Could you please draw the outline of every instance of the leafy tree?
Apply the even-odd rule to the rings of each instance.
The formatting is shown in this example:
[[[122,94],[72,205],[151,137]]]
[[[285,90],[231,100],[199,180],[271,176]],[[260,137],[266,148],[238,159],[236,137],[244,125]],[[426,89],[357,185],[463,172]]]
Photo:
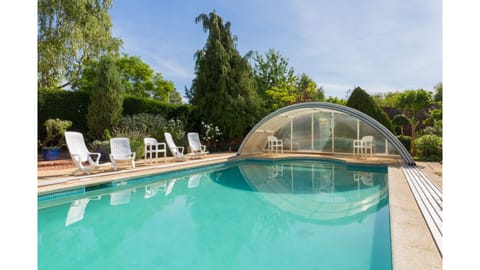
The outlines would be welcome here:
[[[115,64],[113,56],[109,55],[101,56],[96,75],[97,74],[95,89],[90,96],[90,102],[87,115],[87,124],[90,130],[92,130],[96,137],[100,138],[105,134],[105,130],[112,131],[117,124],[121,117],[123,101],[122,94],[123,94],[120,76],[120,74]]]
[[[281,54],[273,49],[269,49],[265,54],[265,57],[256,51],[254,61],[254,67],[253,71],[258,93],[260,97],[264,99],[265,102],[266,114],[278,108],[295,102],[296,98],[295,84],[298,78],[295,76],[293,67],[289,67],[288,59],[284,58]]]
[[[345,106],[347,102],[346,100],[336,97],[329,96],[325,101],[328,102],[338,104],[340,105],[344,105]]]
[[[267,97],[266,91],[274,87],[279,85],[283,82],[289,81],[293,81],[295,78],[294,71],[293,67],[288,67],[288,59],[284,58],[279,52],[273,49],[269,49],[265,54],[265,59],[259,52],[255,52],[254,63],[254,77],[256,82],[259,95],[263,97]]]
[[[325,97],[324,92],[322,87],[317,87],[316,83],[307,75],[303,73],[298,76],[298,79],[296,83],[296,102],[322,101],[324,101]]]
[[[270,106],[267,111],[273,111],[285,106],[293,104],[297,99],[295,83],[296,76],[288,79],[288,81],[282,81],[277,85],[265,91],[268,98],[268,102]]]
[[[411,136],[413,142],[416,138],[416,129],[420,122],[421,117],[425,110],[432,102],[431,93],[423,89],[416,90],[407,90],[401,93],[398,97],[395,107],[399,108],[403,113],[408,120],[411,126]],[[415,144],[413,144],[412,154],[415,154]]]
[[[378,106],[368,94],[366,91],[359,87],[356,87],[351,94],[347,101],[346,106],[356,109],[370,116],[375,119],[387,128],[387,129],[392,130],[391,122],[388,116],[383,109]]]
[[[110,16],[108,12],[112,5],[112,0],[38,0],[38,87],[43,88],[63,88],[69,85],[74,86],[83,68],[83,64],[91,60],[97,60],[102,53],[117,53],[122,43],[121,39],[112,37],[111,29],[112,25]]]
[[[161,100],[169,103],[171,95],[179,95],[172,82],[164,80],[162,75],[153,71],[148,64],[144,63],[138,56],[128,56],[127,54],[123,54],[121,58],[115,58],[115,64],[121,75],[121,81],[124,92],[133,96],[144,97],[149,97],[155,99]],[[96,70],[98,67],[98,61],[91,61],[86,64],[79,81],[78,85],[80,89],[90,93],[95,85],[96,75]],[[173,100],[181,103],[181,97],[180,100]]]
[[[373,100],[381,107],[388,107],[392,108],[396,106],[396,103],[398,98],[401,93],[402,92],[389,92],[385,93],[377,93],[372,96]]]
[[[182,104],[183,102],[181,95],[176,91],[175,91],[171,93],[170,94],[168,97],[168,103],[175,104]]]
[[[197,108],[197,116],[202,120],[217,126],[221,129],[225,138],[239,143],[246,130],[255,124],[258,119],[259,105],[258,98],[255,91],[251,68],[247,60],[250,54],[242,58],[236,48],[236,37],[232,37],[230,30],[230,22],[224,24],[222,18],[214,12],[207,14],[201,14],[195,19],[195,23],[201,23],[204,31],[209,33],[205,46],[196,53],[195,76],[191,88],[187,93],[191,103]]]
[[[182,100],[180,95],[176,90],[172,82],[170,81],[164,80],[163,77],[160,73],[155,73],[152,80],[153,84],[153,86],[152,90],[148,91],[147,91],[153,99],[158,99],[164,101],[164,102],[180,104],[182,103]],[[177,98],[180,97],[180,99]]]
[[[440,108],[433,108],[428,111],[429,116],[421,122],[427,125],[433,129],[434,133],[441,136],[442,135],[443,123],[443,112],[442,107],[438,107]]]
[[[392,120],[392,124],[394,124],[396,126],[400,127],[402,137],[404,134],[404,126],[408,124],[409,124],[409,120],[407,119],[405,115],[401,114],[397,114],[399,115],[394,116]]]
[[[123,56],[115,61],[118,69],[121,73],[121,78],[122,84],[124,88],[124,92],[136,96],[140,96],[147,97],[149,93],[154,87],[152,80],[153,76],[153,71],[148,64],[144,63],[139,57],[135,56],[129,56],[125,53]]]

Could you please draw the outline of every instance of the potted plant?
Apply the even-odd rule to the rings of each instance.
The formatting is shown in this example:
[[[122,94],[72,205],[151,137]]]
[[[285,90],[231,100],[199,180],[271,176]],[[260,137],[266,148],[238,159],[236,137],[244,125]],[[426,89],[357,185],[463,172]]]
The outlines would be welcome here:
[[[61,148],[65,143],[65,139],[64,134],[66,130],[72,126],[72,122],[68,120],[62,120],[57,118],[55,119],[49,119],[45,121],[44,125],[46,129],[46,136],[42,143],[42,154],[44,160],[57,160],[60,153]]]

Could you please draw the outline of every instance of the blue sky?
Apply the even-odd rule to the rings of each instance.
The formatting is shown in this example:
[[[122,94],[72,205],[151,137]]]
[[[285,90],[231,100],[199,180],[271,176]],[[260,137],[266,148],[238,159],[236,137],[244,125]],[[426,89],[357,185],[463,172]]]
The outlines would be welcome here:
[[[111,15],[114,26],[113,35],[124,40],[122,52],[139,57],[155,71],[162,73],[165,79],[172,81],[182,96],[185,86],[190,88],[194,73],[194,53],[205,45],[207,35],[200,24],[195,24],[195,18],[202,13],[208,14],[213,10],[226,21],[231,21],[231,32],[238,37],[237,48],[242,55],[251,50],[263,54],[272,48],[288,59],[289,65],[295,69],[296,74],[306,73],[319,85],[323,86],[326,96],[346,97],[346,91],[359,86],[371,93],[423,88],[431,91],[434,85],[442,81],[442,1],[434,0],[370,0],[366,1],[264,0],[260,1],[250,0],[223,1],[219,0],[138,1],[114,0]]]

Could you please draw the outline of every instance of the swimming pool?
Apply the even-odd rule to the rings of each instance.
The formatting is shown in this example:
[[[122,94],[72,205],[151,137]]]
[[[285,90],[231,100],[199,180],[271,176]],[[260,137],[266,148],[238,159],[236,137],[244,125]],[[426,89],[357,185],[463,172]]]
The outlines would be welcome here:
[[[38,224],[38,269],[392,269],[387,180],[387,168],[382,166],[355,166],[340,162],[312,159],[258,160],[250,159],[170,173],[131,179],[105,186],[58,196],[39,197]]]

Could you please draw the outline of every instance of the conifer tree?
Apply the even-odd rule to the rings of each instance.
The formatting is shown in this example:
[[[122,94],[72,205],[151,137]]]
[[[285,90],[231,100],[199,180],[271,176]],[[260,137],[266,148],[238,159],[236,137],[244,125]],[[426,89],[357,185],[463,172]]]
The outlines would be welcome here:
[[[111,131],[117,124],[121,117],[123,101],[120,74],[116,67],[114,58],[110,55],[102,56],[102,57],[98,65],[96,83],[93,91],[90,96],[90,102],[87,115],[87,124],[89,129],[93,131],[97,138],[101,138],[104,134],[105,130]]]
[[[231,35],[229,21],[224,24],[222,18],[213,11],[207,15],[202,13],[195,19],[195,23],[202,23],[203,30],[209,34],[205,46],[195,54],[196,61],[195,68],[195,76],[191,88],[187,93],[191,104],[195,106],[198,118],[207,123],[211,123],[219,127],[225,139],[237,146],[243,136],[255,124],[258,119],[259,103],[255,89],[252,73],[252,69],[248,62],[249,52],[243,58],[236,49],[236,37]]]

